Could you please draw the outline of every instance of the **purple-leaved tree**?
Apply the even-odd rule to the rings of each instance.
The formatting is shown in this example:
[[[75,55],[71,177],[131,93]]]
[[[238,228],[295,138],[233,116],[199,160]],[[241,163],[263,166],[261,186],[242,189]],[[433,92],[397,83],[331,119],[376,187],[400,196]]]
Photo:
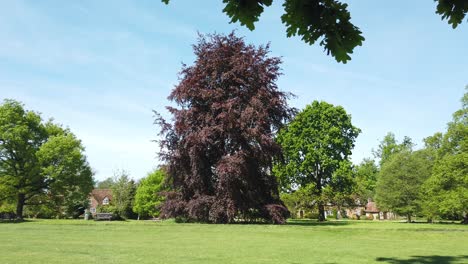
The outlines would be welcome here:
[[[169,96],[169,100],[177,104],[178,108],[167,107],[172,116],[172,122],[168,123],[157,114],[156,123],[161,126],[161,157],[167,164],[169,181],[175,190],[167,194],[167,198],[162,208],[162,214],[166,217],[179,217],[196,221],[218,223],[231,223],[235,221],[256,221],[261,219],[274,223],[284,223],[289,213],[279,198],[276,179],[271,173],[273,159],[281,157],[281,148],[273,139],[275,134],[292,115],[294,110],[288,107],[287,100],[289,94],[279,91],[276,82],[280,74],[280,58],[270,57],[268,45],[257,47],[245,43],[243,39],[232,33],[228,35],[214,35],[200,36],[198,43],[192,47],[197,58],[193,66],[184,65],[180,74],[180,81]]]

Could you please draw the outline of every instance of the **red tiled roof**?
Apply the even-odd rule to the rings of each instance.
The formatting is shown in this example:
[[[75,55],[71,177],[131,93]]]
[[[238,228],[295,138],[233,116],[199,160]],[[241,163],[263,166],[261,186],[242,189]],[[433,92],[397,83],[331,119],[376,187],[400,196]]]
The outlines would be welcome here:
[[[368,202],[365,208],[365,212],[368,213],[379,213],[380,211],[377,206],[375,202]]]

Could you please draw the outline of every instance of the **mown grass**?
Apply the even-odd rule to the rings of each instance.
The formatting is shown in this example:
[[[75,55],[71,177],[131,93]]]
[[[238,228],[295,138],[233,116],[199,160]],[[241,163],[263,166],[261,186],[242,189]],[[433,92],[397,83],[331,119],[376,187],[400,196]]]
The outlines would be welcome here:
[[[302,263],[392,263],[400,264],[421,263],[427,264],[434,263],[443,264],[468,263],[468,226],[456,224],[412,224],[393,222],[349,221],[337,221],[322,223],[311,221],[293,221],[286,225],[279,226],[269,225],[241,225],[177,224],[172,221],[157,222],[143,221],[109,222],[99,222],[79,220],[32,220],[22,223],[0,223],[0,264],[13,263],[283,263],[297,264]]]

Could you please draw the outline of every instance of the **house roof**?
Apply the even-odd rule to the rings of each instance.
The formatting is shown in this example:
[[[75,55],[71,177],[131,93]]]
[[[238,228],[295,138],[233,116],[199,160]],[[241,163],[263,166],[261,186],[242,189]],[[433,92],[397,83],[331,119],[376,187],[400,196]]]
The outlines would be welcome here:
[[[100,203],[102,203],[102,200],[106,197],[108,197],[108,199],[112,200],[112,190],[110,189],[94,189],[93,191],[92,189],[91,195],[94,199]]]
[[[365,212],[368,213],[379,213],[380,211],[377,206],[375,202],[368,202],[365,208]]]

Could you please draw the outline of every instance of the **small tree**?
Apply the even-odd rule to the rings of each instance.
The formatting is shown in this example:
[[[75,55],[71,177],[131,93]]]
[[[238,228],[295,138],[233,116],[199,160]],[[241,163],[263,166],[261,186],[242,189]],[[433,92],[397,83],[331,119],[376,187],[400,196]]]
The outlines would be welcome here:
[[[348,182],[345,175],[336,174],[341,166],[349,166],[348,158],[351,154],[352,149],[356,138],[361,130],[352,125],[351,118],[341,106],[337,106],[324,102],[315,101],[309,105],[305,109],[295,116],[294,120],[286,127],[280,131],[277,137],[277,142],[283,147],[284,158],[284,162],[278,162],[274,168],[274,172],[279,178],[282,188],[288,190],[313,184],[315,189],[314,197],[317,201],[319,212],[319,221],[325,221],[325,215],[324,205],[327,199],[323,194],[324,189],[328,186],[339,192]],[[338,179],[339,176],[344,178]]]
[[[164,201],[164,197],[161,192],[165,190],[165,184],[166,174],[163,169],[159,168],[154,170],[148,174],[145,178],[141,179],[139,183],[136,191],[135,200],[133,208],[133,211],[138,214],[138,220],[142,217],[154,216],[158,216],[160,212],[159,208]]]
[[[128,172],[124,170],[120,170],[115,172],[114,173],[114,183],[111,187],[112,193],[112,204],[115,208],[116,213],[121,217],[125,219],[130,218],[134,218],[135,216],[132,211],[136,189],[136,185],[132,178],[131,180]]]

